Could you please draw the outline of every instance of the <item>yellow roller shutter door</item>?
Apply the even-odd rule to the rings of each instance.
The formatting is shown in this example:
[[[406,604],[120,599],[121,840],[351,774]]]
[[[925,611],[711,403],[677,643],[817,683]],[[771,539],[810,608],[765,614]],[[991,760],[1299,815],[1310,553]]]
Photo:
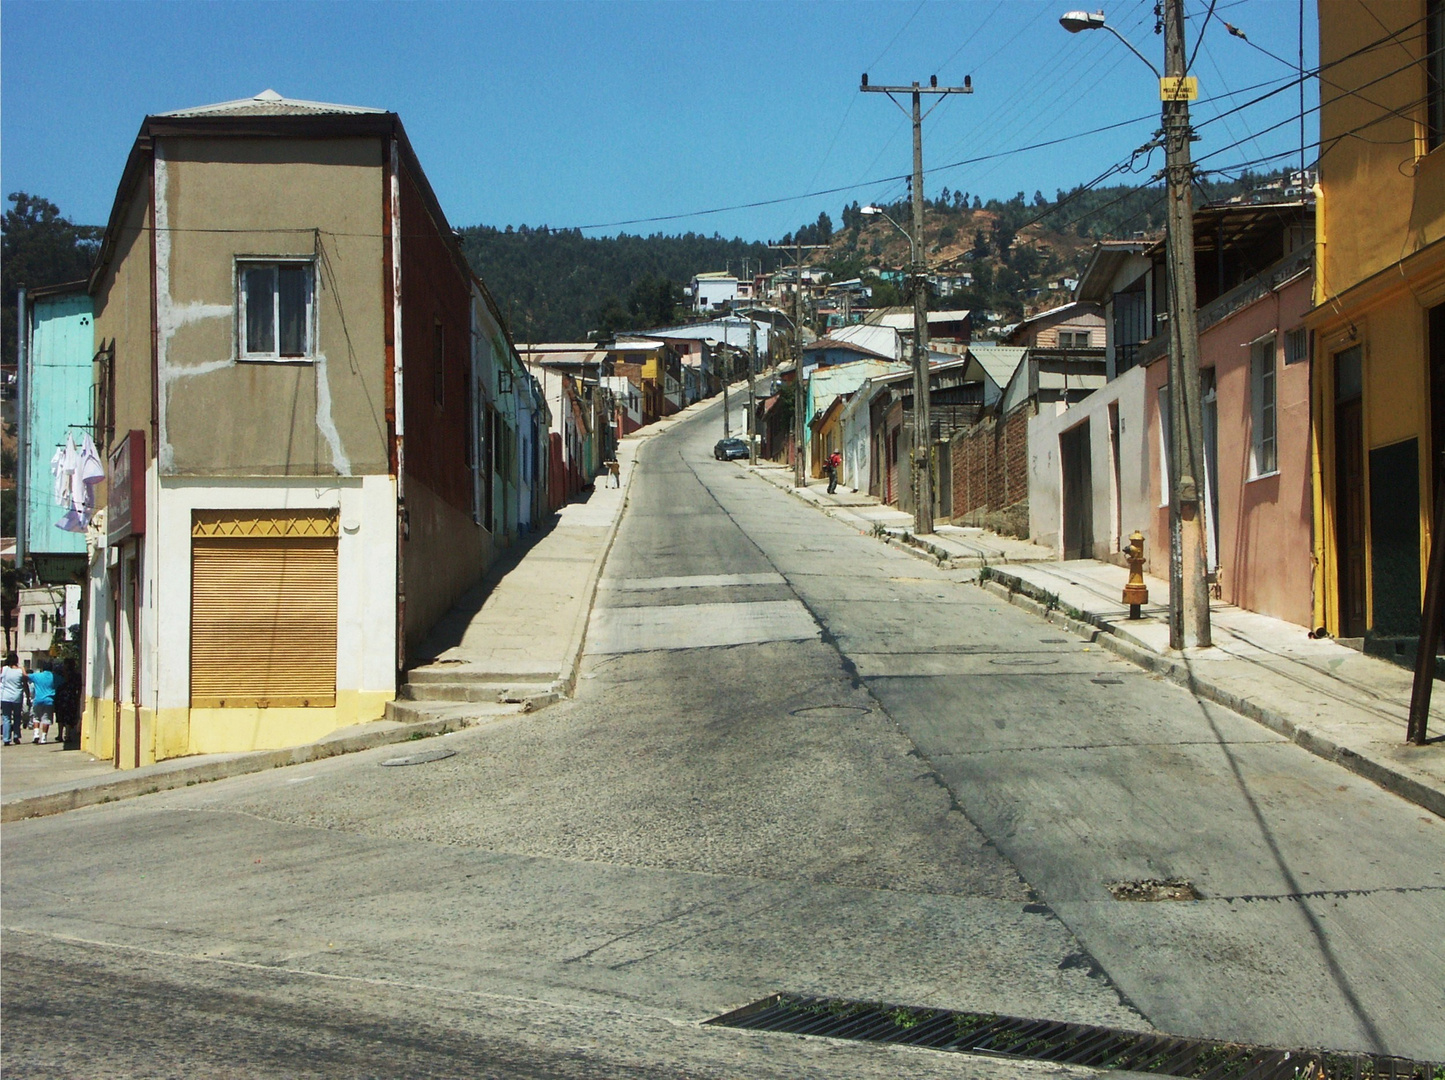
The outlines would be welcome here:
[[[337,615],[337,540],[333,536],[192,536],[191,707],[333,707],[336,700]]]

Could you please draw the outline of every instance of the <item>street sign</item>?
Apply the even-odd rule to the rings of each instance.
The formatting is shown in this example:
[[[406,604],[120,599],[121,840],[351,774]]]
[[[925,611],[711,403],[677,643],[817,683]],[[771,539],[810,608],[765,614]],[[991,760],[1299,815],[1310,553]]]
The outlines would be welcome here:
[[[1160,93],[1161,101],[1195,101],[1198,96],[1198,81],[1196,76],[1167,76],[1160,79]]]

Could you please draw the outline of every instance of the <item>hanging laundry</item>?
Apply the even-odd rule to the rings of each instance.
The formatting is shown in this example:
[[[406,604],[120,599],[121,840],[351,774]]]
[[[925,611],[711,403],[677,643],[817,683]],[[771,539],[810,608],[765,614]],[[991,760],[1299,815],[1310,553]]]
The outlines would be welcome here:
[[[91,436],[87,432],[78,450],[72,434],[68,434],[65,445],[52,457],[52,471],[55,481],[54,492],[57,503],[67,509],[56,527],[68,532],[85,532],[95,508],[94,485],[105,478],[105,468]]]
[[[72,435],[68,434],[65,444],[57,448],[51,460],[51,468],[53,480],[53,495],[56,505],[69,506],[74,472],[78,458],[78,454]]]

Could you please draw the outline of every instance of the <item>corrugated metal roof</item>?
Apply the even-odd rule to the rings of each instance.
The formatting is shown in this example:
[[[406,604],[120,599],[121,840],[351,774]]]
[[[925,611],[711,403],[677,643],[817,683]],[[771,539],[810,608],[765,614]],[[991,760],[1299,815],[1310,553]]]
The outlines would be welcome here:
[[[891,361],[896,360],[895,356],[882,353],[854,341],[847,341],[832,337],[824,337],[804,347],[803,352],[832,349],[844,349],[874,358]]]
[[[1074,300],[1102,303],[1110,299],[1114,274],[1131,256],[1143,254],[1150,247],[1150,241],[1118,241],[1106,240],[1098,243],[1074,293]]]
[[[902,355],[902,345],[900,336],[897,330],[891,327],[865,324],[855,324],[831,330],[828,336],[836,341],[860,346],[880,355],[900,359]]]
[[[284,98],[273,89],[267,89],[253,97],[188,108],[159,114],[168,118],[188,118],[227,115],[240,117],[338,114],[349,115],[386,113],[383,109]]]
[[[1002,388],[1006,386],[1028,351],[1025,347],[1001,345],[978,344],[969,346],[969,355],[997,387]]]

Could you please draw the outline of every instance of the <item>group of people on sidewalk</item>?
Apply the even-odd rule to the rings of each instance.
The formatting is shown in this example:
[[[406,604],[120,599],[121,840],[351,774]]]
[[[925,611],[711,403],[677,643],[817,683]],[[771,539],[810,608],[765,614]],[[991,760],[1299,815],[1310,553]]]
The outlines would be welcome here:
[[[52,727],[56,727],[55,742],[65,742],[78,718],[78,677],[73,660],[62,665],[42,660],[33,673],[20,665],[18,654],[12,651],[6,655],[4,666],[0,670],[0,714],[3,718],[3,745],[20,745],[24,727],[28,725],[32,731],[32,743],[44,744],[49,743]]]

